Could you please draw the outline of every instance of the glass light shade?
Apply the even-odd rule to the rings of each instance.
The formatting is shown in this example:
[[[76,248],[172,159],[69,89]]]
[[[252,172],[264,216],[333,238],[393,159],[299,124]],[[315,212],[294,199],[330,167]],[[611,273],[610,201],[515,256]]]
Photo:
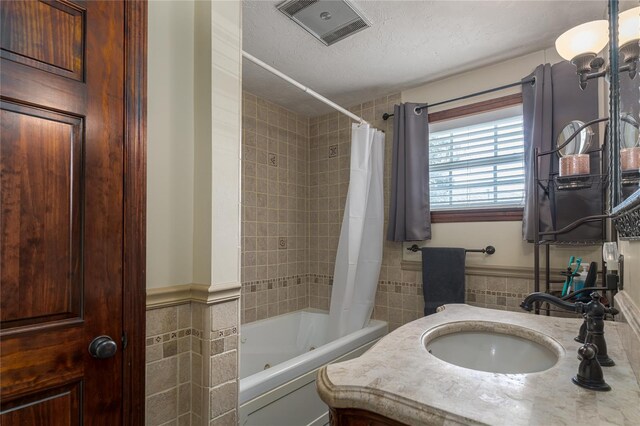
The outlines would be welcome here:
[[[619,14],[619,45],[621,46],[635,39],[636,40],[640,39],[640,7],[636,7]]]
[[[598,20],[585,23],[577,26],[565,32],[556,39],[555,46],[560,56],[567,60],[571,60],[580,55],[589,53],[596,55],[605,47],[608,42],[608,22],[605,20]]]

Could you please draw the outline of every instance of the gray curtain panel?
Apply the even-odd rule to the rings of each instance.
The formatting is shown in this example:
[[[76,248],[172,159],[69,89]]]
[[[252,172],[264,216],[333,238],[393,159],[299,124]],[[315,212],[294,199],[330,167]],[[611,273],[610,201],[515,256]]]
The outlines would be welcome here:
[[[534,149],[545,151],[552,149],[553,133],[552,125],[553,101],[553,89],[551,73],[551,65],[545,64],[537,67],[533,73],[525,78],[526,81],[533,76],[535,80],[534,84],[524,83],[522,87],[523,109],[524,155],[525,169],[525,204],[523,214],[523,240],[534,241],[535,225],[535,204],[536,185],[534,177]],[[540,231],[552,230],[554,227],[551,203],[553,199],[552,194],[538,191],[540,207]],[[539,176],[549,176],[551,169],[551,156],[543,157],[539,163]]]
[[[394,106],[394,122],[391,195],[387,239],[391,241],[420,241],[430,239],[431,235],[429,189],[429,180],[428,119],[427,109],[423,109],[417,114],[415,108],[420,105],[412,102]]]
[[[593,80],[584,91],[579,88],[575,67],[570,63],[565,61],[552,65],[546,64],[538,66],[532,75],[536,78],[535,85],[527,83],[522,87],[525,154],[525,204],[523,216],[523,238],[528,241],[534,241],[535,212],[534,208],[535,184],[533,174],[534,149],[537,147],[541,152],[555,149],[557,137],[568,123],[574,120],[585,122],[598,118],[598,98],[597,81]],[[591,215],[602,214],[602,187],[598,185],[577,191],[556,191],[552,183],[546,192],[542,190],[538,191],[540,206],[540,231],[558,230],[580,218]],[[595,222],[582,225],[571,232],[554,237],[559,241],[586,241],[602,239],[602,226]],[[558,173],[559,159],[557,153],[539,158],[539,175],[541,179],[549,179]],[[599,174],[600,161],[598,153],[591,153],[591,174]],[[598,126],[590,126],[594,133],[591,149],[596,149],[600,141]]]
[[[553,147],[556,148],[556,139],[566,125],[576,119],[585,123],[599,118],[598,103],[598,80],[591,80],[584,90],[579,88],[575,66],[566,60],[552,66],[553,92]],[[596,183],[589,188],[573,191],[555,191],[553,207],[555,229],[558,230],[586,216],[602,214],[604,210],[603,205],[604,186]],[[584,223],[574,230],[557,236],[556,241],[600,241],[604,239],[602,223],[598,222]],[[591,174],[600,174],[600,155],[594,151],[590,156],[590,166]],[[596,150],[602,142],[598,125],[589,127],[594,133],[590,150]],[[552,172],[556,174],[559,170],[559,156],[553,154]]]

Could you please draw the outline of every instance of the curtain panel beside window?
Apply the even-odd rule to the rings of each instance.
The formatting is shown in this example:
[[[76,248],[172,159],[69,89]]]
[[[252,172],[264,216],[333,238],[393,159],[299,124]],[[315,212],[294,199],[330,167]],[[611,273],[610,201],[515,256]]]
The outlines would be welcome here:
[[[420,241],[431,239],[430,205],[429,192],[429,159],[428,142],[429,138],[428,121],[428,114],[426,108],[416,112],[415,108],[420,104],[406,103],[394,106],[394,122],[391,193],[387,239],[391,241]]]
[[[541,152],[555,149],[557,138],[567,124],[574,120],[587,122],[598,118],[598,86],[595,80],[583,90],[579,88],[575,67],[570,62],[565,61],[552,65],[546,64],[538,66],[525,80],[535,75],[535,84],[526,83],[522,85],[525,156],[525,205],[523,215],[523,240],[533,241],[535,220],[534,201],[537,192],[540,203],[540,232],[561,229],[579,218],[603,213],[602,189],[601,185],[594,185],[590,188],[577,191],[558,191],[552,181],[558,173],[559,158],[556,153],[539,158],[539,175],[546,190],[536,191],[536,184],[533,179],[534,149],[538,148]],[[584,224],[572,231],[554,237],[557,241],[589,242],[603,240],[603,228],[598,222]],[[600,162],[598,154],[592,151],[590,163],[591,173],[598,173]],[[591,126],[594,133],[591,150],[595,150],[602,143],[597,126]],[[554,238],[547,236],[547,240]]]

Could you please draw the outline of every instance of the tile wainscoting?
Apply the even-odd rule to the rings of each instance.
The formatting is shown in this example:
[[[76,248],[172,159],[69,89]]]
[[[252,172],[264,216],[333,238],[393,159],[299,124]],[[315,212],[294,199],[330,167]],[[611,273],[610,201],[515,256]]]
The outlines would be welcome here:
[[[224,293],[222,298],[198,299],[190,284],[163,289],[150,289],[148,293],[146,355],[146,425],[151,426],[175,425],[180,426],[198,426],[203,425],[228,426],[237,425],[238,365],[239,305],[240,299],[239,290]]]
[[[177,421],[178,425],[192,425],[192,417],[201,417],[192,411],[192,362],[194,349],[197,345],[195,338],[201,331],[192,328],[191,307],[189,303],[176,306],[148,310],[146,318],[146,421],[147,425],[160,425]]]
[[[373,318],[389,322],[390,331],[424,316],[424,304],[421,273],[416,272],[412,274],[405,270],[403,275],[406,281],[379,280],[377,289],[373,314]],[[471,305],[493,309],[523,312],[519,305],[526,295],[533,291],[533,279],[522,278],[520,274],[509,277],[502,276],[502,270],[498,268],[485,270],[483,275],[466,273],[466,289],[465,302]],[[329,300],[333,281],[332,277],[326,276],[310,283],[310,308],[328,309]],[[421,264],[417,263],[414,267],[421,268]]]
[[[172,303],[165,291],[161,297],[150,297],[147,314],[146,419],[149,426],[180,425],[235,425],[237,421],[239,306],[240,298],[226,295],[227,300],[211,303],[185,299],[185,294],[190,294],[189,286],[176,286],[172,292],[176,295]],[[245,283],[242,296],[243,303],[256,304],[252,307],[242,307],[244,317],[260,319],[274,308],[280,314],[307,307],[327,310],[333,281],[331,276],[315,274]],[[526,269],[469,267],[466,277],[467,285],[466,302],[471,305],[504,310],[521,311],[518,305],[524,296],[533,290],[533,280]],[[416,271],[403,270],[406,281],[381,280],[378,285],[373,318],[389,321],[391,330],[422,316],[423,305],[421,275]],[[640,381],[640,359],[631,355],[640,353],[640,311],[622,291],[616,297],[616,303],[621,311],[621,319],[630,324],[621,335],[634,370]],[[403,263],[404,268],[418,268],[420,264]],[[282,301],[270,301],[269,297],[284,297]]]
[[[244,283],[242,291],[242,324],[306,308],[329,310],[329,306],[333,282],[333,276],[318,274],[304,275]],[[474,306],[518,312],[523,312],[519,305],[522,301],[534,288],[532,268],[515,268],[468,266],[466,277],[466,291],[465,302]],[[391,330],[423,316],[424,304],[422,286],[421,262],[402,261],[400,274],[401,280],[379,280],[377,288],[373,318],[387,321]],[[383,266],[384,275],[389,276],[389,269],[396,269]]]
[[[531,268],[517,268],[478,266],[467,266],[465,303],[474,306],[518,312],[525,312],[519,307],[522,300],[534,290],[533,272]],[[402,261],[400,266],[400,270],[396,272],[397,267],[383,266],[381,275],[401,277],[401,280],[379,280],[377,288],[373,318],[388,321],[390,331],[423,316],[424,304],[422,285],[421,262]],[[333,280],[331,276],[315,275],[309,282],[310,307],[328,310]],[[559,313],[554,315],[575,317],[578,315]],[[556,270],[553,276],[562,279]]]

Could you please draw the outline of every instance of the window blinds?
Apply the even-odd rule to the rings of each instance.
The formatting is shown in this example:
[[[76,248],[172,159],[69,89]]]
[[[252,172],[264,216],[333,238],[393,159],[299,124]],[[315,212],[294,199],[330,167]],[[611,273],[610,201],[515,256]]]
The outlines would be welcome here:
[[[480,123],[451,128],[431,133],[429,140],[430,190],[431,210],[457,210],[479,208],[521,207],[524,202],[524,164],[523,125],[522,114],[505,118],[485,120]],[[457,120],[451,120],[451,124],[455,126]]]

